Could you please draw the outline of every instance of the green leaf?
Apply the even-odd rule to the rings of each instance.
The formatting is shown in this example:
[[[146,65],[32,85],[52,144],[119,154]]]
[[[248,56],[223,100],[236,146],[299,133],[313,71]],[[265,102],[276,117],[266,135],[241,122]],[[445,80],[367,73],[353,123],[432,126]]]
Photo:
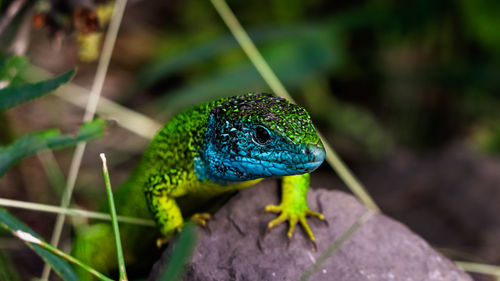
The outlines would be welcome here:
[[[0,90],[0,111],[7,109],[14,106],[28,101],[42,96],[51,92],[55,90],[60,86],[70,81],[75,73],[74,69],[55,78],[35,83],[30,83],[21,85],[17,85],[4,88]]]
[[[30,243],[25,243],[30,247],[47,263],[51,266],[58,275],[64,280],[72,281],[75,280],[79,280],[77,276],[71,267],[66,261],[42,248],[40,246]],[[23,223],[13,216],[8,213],[4,208],[0,208],[0,226],[12,232],[20,231],[28,233],[41,240],[41,238],[33,231]]]
[[[161,281],[169,281],[178,280],[183,272],[185,264],[192,254],[196,241],[196,237],[195,228],[192,223],[187,223],[183,228],[180,234],[178,239],[175,243],[166,269],[158,280]]]
[[[24,157],[31,155],[41,150],[49,148],[52,149],[58,149],[74,145],[79,142],[92,140],[102,135],[106,124],[104,120],[100,119],[96,119],[96,120],[83,124],[80,129],[76,137],[69,135],[63,135],[56,129],[33,133],[18,139],[8,146],[4,147],[0,147],[0,176],[1,178],[9,167]]]
[[[37,245],[31,245],[30,247],[43,259],[45,263],[49,264],[56,273],[64,280],[72,281],[74,280],[76,281],[81,280],[77,276],[73,269],[68,262],[57,256],[45,249]]]
[[[8,56],[6,57],[0,57],[0,83],[8,83],[9,86],[17,85],[23,82],[25,80],[20,75],[27,65],[28,61],[26,57],[18,56]]]

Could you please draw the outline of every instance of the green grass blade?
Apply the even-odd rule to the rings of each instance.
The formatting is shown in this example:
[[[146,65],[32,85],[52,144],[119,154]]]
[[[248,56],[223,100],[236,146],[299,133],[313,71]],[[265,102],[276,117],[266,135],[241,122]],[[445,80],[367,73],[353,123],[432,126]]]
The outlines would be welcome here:
[[[38,245],[30,245],[31,248],[43,259],[45,263],[50,265],[53,270],[64,280],[79,280],[76,274],[68,263],[68,262],[57,256],[49,251]]]
[[[105,179],[105,183],[109,206],[111,218],[112,223],[113,231],[115,238],[118,262],[120,275],[120,281],[124,281],[128,280],[127,277],[123,252],[118,224],[116,212],[112,190],[109,175],[105,154],[101,152],[100,157],[102,162],[104,179]]]
[[[102,281],[112,281],[112,280],[89,266],[83,263],[79,260],[54,247],[46,242],[36,237],[29,233],[19,230],[11,232],[13,235],[22,240],[34,249],[38,254],[42,256],[46,263],[55,266],[61,266],[65,265],[67,261],[79,266],[97,278]],[[64,270],[68,269],[65,266]],[[57,273],[57,268],[54,268]],[[67,279],[70,280],[76,280],[74,279]],[[74,274],[74,271],[71,273]]]
[[[500,280],[500,266],[476,263],[460,261],[455,261],[455,264],[460,268],[465,271],[469,272],[482,274],[494,276],[499,280]]]
[[[0,198],[0,206],[34,211],[68,215],[69,216],[74,216],[98,220],[111,221],[110,215],[106,213],[87,211],[87,210],[71,208],[65,208],[58,206],[15,200],[3,198]],[[156,223],[150,219],[141,218],[137,217],[121,216],[117,216],[118,221],[121,223],[125,223],[148,227],[156,227]]]
[[[191,223],[187,223],[183,228],[177,240],[174,245],[167,267],[159,279],[157,280],[162,281],[173,281],[178,280],[183,272],[185,264],[192,254],[196,241],[196,237],[195,226]]]
[[[251,61],[257,69],[271,89],[278,95],[287,99],[292,100],[291,97],[278,78],[269,66],[266,60],[262,56],[255,46],[253,42],[250,38],[224,0],[211,0],[213,5],[236,39]]]
[[[26,243],[36,252],[41,256],[44,261],[51,265],[52,268],[57,272],[59,276],[65,280],[71,281],[75,280],[79,280],[75,273],[71,267],[66,261],[51,253],[45,250],[41,247],[35,244],[31,243]],[[41,240],[38,235],[25,225],[16,218],[11,215],[4,209],[0,207],[0,226],[14,233],[29,233],[33,237],[37,239]]]
[[[52,149],[58,149],[74,145],[79,142],[92,140],[102,135],[106,124],[104,120],[96,119],[96,120],[83,124],[80,129],[77,136],[75,137],[68,135],[62,135],[58,130],[54,129],[30,134],[15,141],[7,147],[0,147],[0,176],[1,178],[9,167],[24,157],[31,155],[41,150],[49,148]]]
[[[55,78],[44,81],[8,87],[0,89],[0,111],[7,109],[14,106],[31,100],[42,96],[51,92],[55,90],[60,86],[66,83],[71,80],[75,73],[75,70],[71,70]]]

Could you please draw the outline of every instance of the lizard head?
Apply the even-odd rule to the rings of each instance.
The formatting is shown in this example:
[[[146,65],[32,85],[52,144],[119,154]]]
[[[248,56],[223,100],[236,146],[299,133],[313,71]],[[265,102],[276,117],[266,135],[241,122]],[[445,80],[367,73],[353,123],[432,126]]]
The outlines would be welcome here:
[[[302,174],[311,172],[321,165],[325,157],[325,150],[315,130],[310,117],[304,108],[291,103],[284,99],[267,94],[251,94],[224,99],[212,109],[209,118],[202,158],[206,165],[206,175],[212,180],[224,182],[253,180],[259,178]]]

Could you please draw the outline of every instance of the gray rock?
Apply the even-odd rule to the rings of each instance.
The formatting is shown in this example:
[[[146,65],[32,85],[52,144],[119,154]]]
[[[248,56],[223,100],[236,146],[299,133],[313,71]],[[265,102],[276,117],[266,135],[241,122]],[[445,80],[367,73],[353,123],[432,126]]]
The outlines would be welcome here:
[[[288,244],[286,236],[288,225],[285,223],[266,233],[266,224],[277,215],[263,212],[264,207],[268,204],[279,204],[278,190],[276,181],[266,181],[256,186],[240,192],[215,214],[215,219],[209,222],[211,233],[198,227],[198,244],[192,257],[187,266],[184,280],[208,281],[239,280],[299,280],[306,274],[310,274],[310,280],[358,281],[363,280],[401,280],[405,281],[438,280],[472,280],[469,276],[460,270],[450,261],[434,250],[422,239],[413,233],[405,226],[381,214],[374,214],[369,211],[351,195],[338,191],[320,190],[310,190],[308,199],[311,210],[320,210],[326,217],[328,225],[314,218],[307,219],[316,237],[317,251],[300,228],[296,229],[294,237]],[[362,217],[369,218],[354,233],[339,246],[338,239]],[[154,280],[160,271],[168,261],[170,249],[166,249],[162,259],[156,263],[149,280]],[[312,270],[315,263],[316,269]]]

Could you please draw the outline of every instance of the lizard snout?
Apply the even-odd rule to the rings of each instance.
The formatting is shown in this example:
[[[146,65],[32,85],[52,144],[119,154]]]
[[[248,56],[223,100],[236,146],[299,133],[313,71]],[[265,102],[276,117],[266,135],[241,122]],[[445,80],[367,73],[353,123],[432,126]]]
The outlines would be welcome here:
[[[312,162],[322,162],[325,158],[326,153],[324,148],[322,144],[318,143],[319,144],[309,144],[305,146],[302,150],[302,152],[306,155],[310,156],[312,160]]]

